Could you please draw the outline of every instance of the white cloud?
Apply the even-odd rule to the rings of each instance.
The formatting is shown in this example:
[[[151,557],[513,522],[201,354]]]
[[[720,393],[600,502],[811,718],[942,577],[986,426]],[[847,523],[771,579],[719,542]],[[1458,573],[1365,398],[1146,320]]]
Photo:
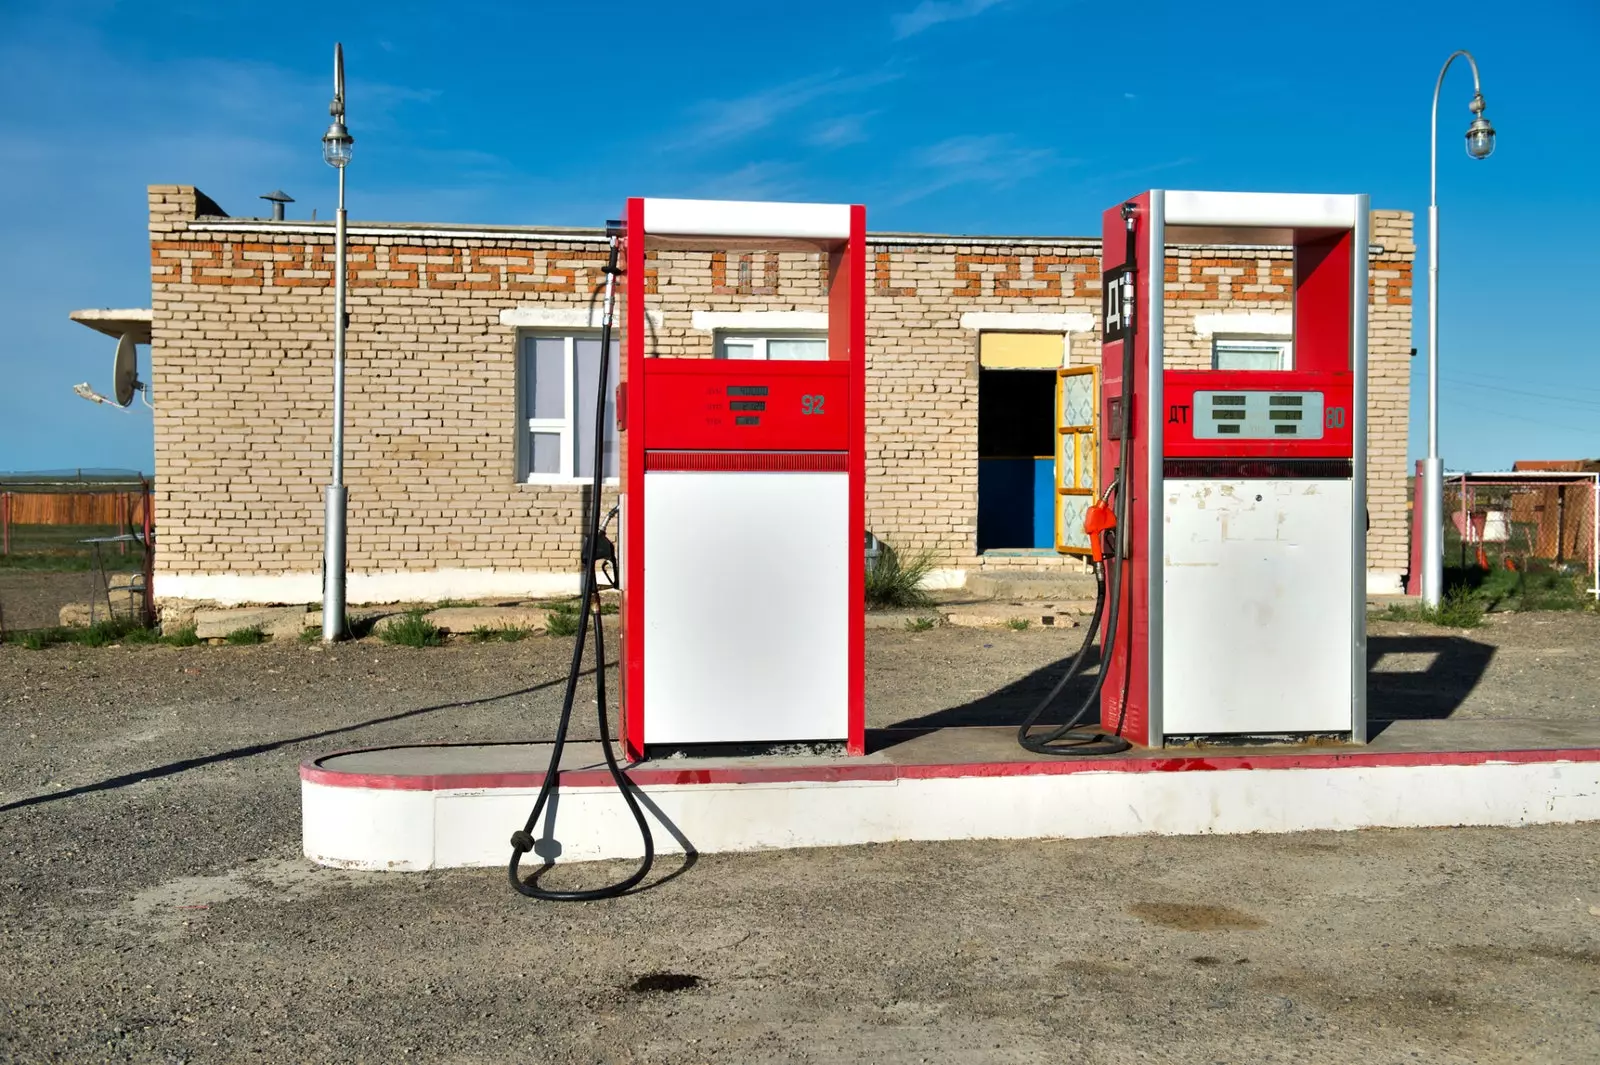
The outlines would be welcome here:
[[[836,71],[825,74],[815,75],[731,99],[703,101],[693,108],[694,122],[683,138],[685,143],[699,146],[709,142],[738,140],[766,129],[783,119],[822,99],[852,95],[897,79],[898,73],[883,71],[847,75]]]
[[[973,18],[1007,0],[923,0],[917,6],[909,11],[895,15],[892,19],[895,39],[903,39],[922,32],[939,24]]]
[[[719,175],[703,182],[696,188],[695,195],[713,199],[755,200],[778,200],[790,197],[799,187],[794,175],[794,167],[783,163],[767,161],[749,163],[730,173]]]
[[[868,137],[865,128],[865,122],[874,113],[868,114],[847,115],[827,120],[814,126],[805,139],[807,144],[821,148],[835,148],[866,141]]]
[[[956,136],[933,144],[915,153],[911,160],[914,171],[920,172],[920,180],[913,180],[893,202],[901,205],[952,187],[968,184],[990,189],[1002,189],[1034,176],[1057,162],[1053,150],[1017,146],[1009,134]]]

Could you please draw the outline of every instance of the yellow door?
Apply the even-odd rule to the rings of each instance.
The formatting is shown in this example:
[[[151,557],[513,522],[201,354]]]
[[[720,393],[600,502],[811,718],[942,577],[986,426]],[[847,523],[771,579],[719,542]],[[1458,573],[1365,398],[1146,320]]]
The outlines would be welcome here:
[[[1090,539],[1084,530],[1085,512],[1098,495],[1098,366],[1084,366],[1058,369],[1056,394],[1055,509],[1055,546],[1059,553],[1083,556],[1091,555]]]

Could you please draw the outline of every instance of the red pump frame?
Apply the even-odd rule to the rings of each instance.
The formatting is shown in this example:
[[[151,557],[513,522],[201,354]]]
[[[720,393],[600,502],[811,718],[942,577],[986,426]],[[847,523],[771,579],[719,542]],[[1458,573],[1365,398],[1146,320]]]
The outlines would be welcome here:
[[[820,470],[848,472],[849,578],[847,729],[846,748],[851,755],[865,754],[864,540],[865,534],[866,207],[848,206],[848,235],[839,238],[775,237],[760,232],[654,235],[646,228],[647,200],[633,197],[626,204],[625,271],[620,290],[626,309],[623,330],[624,349],[617,400],[622,496],[622,657],[620,738],[629,759],[643,761],[650,737],[644,685],[644,499],[646,470]],[[674,247],[699,249],[741,246],[822,251],[828,255],[828,360],[821,363],[649,357],[644,295],[648,290],[647,249]],[[749,383],[767,389],[759,425],[737,425],[727,397],[727,385]],[[821,416],[799,417],[803,395],[825,391],[829,405]]]

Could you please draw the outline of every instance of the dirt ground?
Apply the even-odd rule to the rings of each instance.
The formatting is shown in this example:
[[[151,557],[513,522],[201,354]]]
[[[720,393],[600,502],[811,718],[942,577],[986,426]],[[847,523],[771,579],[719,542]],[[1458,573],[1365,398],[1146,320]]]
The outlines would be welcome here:
[[[100,597],[98,605],[102,613],[105,608],[103,587],[98,574],[89,570],[61,571],[0,570],[0,620],[7,632],[59,625],[61,608],[70,603],[88,603],[92,597]]]
[[[543,639],[410,650],[385,645],[0,649],[0,1060],[81,1062],[390,1061],[491,1062],[948,1062],[1600,1062],[1600,826],[1017,843],[906,844],[665,861],[649,891],[583,907],[529,903],[512,893],[501,870],[385,875],[315,869],[299,857],[298,761],[333,749],[398,742],[541,739],[553,729],[570,641]],[[1600,617],[1553,613],[1501,617],[1465,634],[1395,623],[1374,623],[1373,717],[1583,718],[1600,713]],[[869,632],[870,725],[1014,722],[1082,631]],[[619,871],[591,865],[561,871],[571,882]]]

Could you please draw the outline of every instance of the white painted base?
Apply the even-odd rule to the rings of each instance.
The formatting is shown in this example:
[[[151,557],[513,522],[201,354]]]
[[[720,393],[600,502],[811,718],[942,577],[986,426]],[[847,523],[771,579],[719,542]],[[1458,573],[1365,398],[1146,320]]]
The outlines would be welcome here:
[[[658,815],[653,826],[658,851],[679,853],[681,835],[700,853],[914,841],[1265,833],[1383,827],[1511,826],[1600,820],[1600,761],[1551,761],[1153,772],[1108,771],[809,782],[666,785],[641,789]],[[437,791],[341,787],[302,781],[304,854],[322,865],[375,870],[414,870],[501,865],[508,860],[510,833],[522,826],[537,792],[531,787]],[[554,832],[562,862],[637,857],[642,853],[636,827],[616,792],[608,787],[563,787]]]
[[[576,594],[580,588],[576,572],[512,571],[474,568],[427,571],[351,574],[347,583],[347,602],[353,605],[517,596],[532,597]],[[155,575],[155,594],[162,599],[213,602],[225,606],[319,603],[322,595],[321,572],[262,575],[177,573],[158,570]],[[929,571],[921,585],[927,590],[949,590],[965,588],[968,572],[962,568],[940,568]],[[1401,573],[1368,571],[1367,594],[1399,594],[1404,590]]]
[[[578,594],[580,582],[576,571],[561,573],[471,568],[379,573],[351,573],[347,578],[346,602],[352,605],[503,597],[536,597]],[[321,572],[265,575],[171,573],[158,569],[153,582],[157,598],[214,602],[224,606],[320,603],[322,596]]]

